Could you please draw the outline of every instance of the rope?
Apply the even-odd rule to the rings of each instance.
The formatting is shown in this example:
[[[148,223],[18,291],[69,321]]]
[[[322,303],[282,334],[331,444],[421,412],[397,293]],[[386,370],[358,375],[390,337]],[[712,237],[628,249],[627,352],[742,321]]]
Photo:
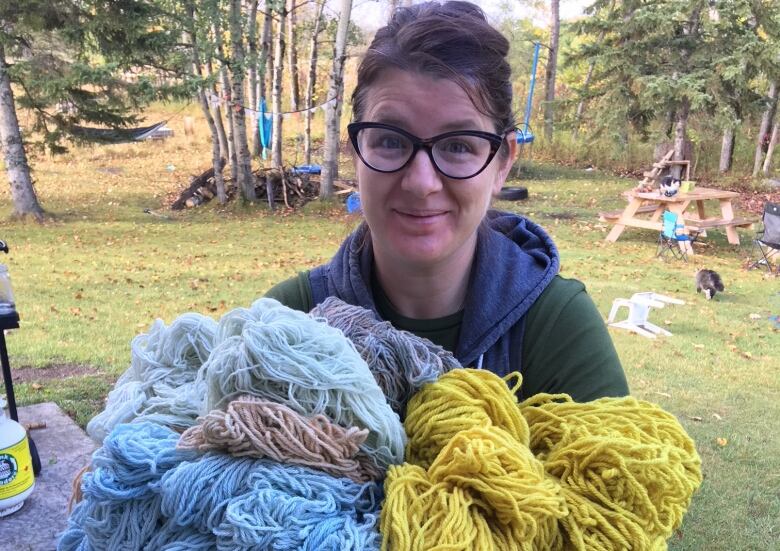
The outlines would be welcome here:
[[[199,421],[199,425],[190,428],[182,435],[178,445],[178,449],[194,449],[200,451],[220,450],[237,457],[269,458],[278,462],[301,465],[321,470],[337,477],[347,477],[356,482],[363,482],[379,478],[380,474],[369,457],[357,449],[365,440],[369,430],[352,427],[347,429],[334,424],[325,416],[304,417],[284,405],[245,396],[229,403],[226,413],[215,409]]]
[[[678,526],[701,480],[700,461],[693,443],[674,417],[655,405],[632,398],[606,398],[578,405],[565,395],[538,395],[518,405],[513,391],[498,376],[486,371],[462,369],[449,372],[410,399],[405,426],[408,434],[407,463],[389,468],[385,484],[386,500],[382,510],[381,527],[384,549],[430,549],[434,545],[449,549],[568,549],[602,551],[618,549],[661,549]]]
[[[407,332],[397,330],[388,322],[377,320],[373,313],[366,309],[348,304],[332,296],[311,310],[310,315],[342,331],[353,344],[371,371],[394,411],[402,415],[406,411],[406,401],[426,383],[435,381],[441,374],[461,366],[451,353],[427,340]]]

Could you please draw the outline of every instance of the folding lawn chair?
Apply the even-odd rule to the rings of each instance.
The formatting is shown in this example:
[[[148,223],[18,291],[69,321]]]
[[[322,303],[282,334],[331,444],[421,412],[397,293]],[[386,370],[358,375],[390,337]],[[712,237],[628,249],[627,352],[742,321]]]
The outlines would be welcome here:
[[[770,273],[780,274],[780,241],[780,204],[768,202],[764,204],[764,210],[762,218],[763,229],[759,230],[753,240],[753,247],[757,260],[750,262],[747,268],[764,268],[768,269]],[[774,260],[774,270],[773,267],[773,258]]]
[[[667,253],[671,253],[674,258],[685,260],[687,263],[687,248],[689,248],[695,239],[697,234],[691,235],[680,232],[684,225],[679,222],[679,215],[670,211],[664,211],[662,221],[663,223],[662,230],[659,235],[656,257],[664,257]]]

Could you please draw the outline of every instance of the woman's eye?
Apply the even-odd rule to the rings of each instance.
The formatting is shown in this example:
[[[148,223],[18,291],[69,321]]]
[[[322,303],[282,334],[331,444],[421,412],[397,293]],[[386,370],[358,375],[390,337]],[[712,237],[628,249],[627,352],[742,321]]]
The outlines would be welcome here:
[[[461,141],[453,141],[455,140],[444,143],[442,148],[445,152],[455,154],[466,154],[471,152],[471,148],[468,143]]]
[[[400,149],[404,147],[404,140],[397,136],[388,135],[380,138],[377,145],[379,147],[387,149]]]

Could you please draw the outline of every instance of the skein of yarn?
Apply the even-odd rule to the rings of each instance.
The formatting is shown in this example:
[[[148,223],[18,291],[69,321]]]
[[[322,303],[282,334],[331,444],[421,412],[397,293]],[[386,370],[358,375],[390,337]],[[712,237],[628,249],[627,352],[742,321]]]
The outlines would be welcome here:
[[[220,450],[237,457],[269,458],[279,462],[301,465],[321,470],[338,477],[345,476],[359,483],[379,478],[380,473],[368,456],[358,449],[365,440],[369,430],[354,427],[344,428],[334,424],[324,415],[309,417],[302,416],[284,405],[248,396],[243,396],[229,403],[227,411],[214,410],[199,420],[199,424],[186,430],[178,443],[178,449],[194,449],[199,451]]]
[[[382,511],[381,528],[384,550],[431,549],[494,549],[610,551],[620,549],[662,550],[679,523],[701,481],[700,462],[693,443],[674,417],[653,404],[630,398],[605,398],[589,403],[576,404],[567,396],[538,395],[518,405],[514,394],[505,381],[485,370],[457,369],[440,377],[410,400],[405,425],[408,434],[407,463],[390,467],[385,484],[386,500]]]
[[[355,346],[360,355],[366,362],[394,411],[401,415],[405,413],[407,400],[420,389],[423,384],[434,381],[445,372],[461,367],[452,353],[433,343],[408,332],[395,329],[389,322],[378,320],[371,311],[358,306],[350,305],[335,297],[330,297],[310,311],[310,315],[316,319],[325,321],[329,325],[340,330]]]
[[[383,487],[373,482],[358,484],[346,478],[336,478],[319,471],[262,460],[210,453],[204,455],[175,449],[179,434],[148,421],[117,426],[94,455],[92,472],[86,473],[82,480],[83,500],[77,504],[69,520],[69,526],[59,541],[58,550],[115,549],[205,549],[232,550],[257,549],[291,550],[299,549],[347,550],[379,549],[377,526]]]
[[[371,373],[349,340],[338,330],[313,319],[306,314],[285,307],[275,300],[264,298],[254,302],[250,309],[238,309],[228,313],[220,320],[215,347],[197,377],[205,383],[207,411],[225,408],[230,401],[243,394],[249,394],[273,402],[283,403],[297,413],[308,416],[323,414],[339,426],[365,428],[370,431],[361,449],[374,459],[380,470],[402,460],[405,436],[398,414],[393,412]]]
[[[181,429],[193,425],[202,408],[204,389],[201,383],[195,382],[198,371],[211,352],[217,327],[215,320],[199,314],[188,313],[180,316],[167,328],[161,319],[156,320],[147,334],[138,335],[131,343],[131,366],[120,378],[109,395],[105,409],[88,423],[87,432],[94,441],[101,442],[115,426],[121,423],[146,420]]]

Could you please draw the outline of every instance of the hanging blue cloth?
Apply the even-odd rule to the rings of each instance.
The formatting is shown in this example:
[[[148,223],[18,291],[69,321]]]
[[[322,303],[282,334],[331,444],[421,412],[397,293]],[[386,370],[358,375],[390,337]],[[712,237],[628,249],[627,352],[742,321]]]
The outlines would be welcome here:
[[[265,98],[261,98],[258,107],[259,116],[258,119],[258,127],[262,148],[262,157],[265,161],[267,157],[267,151],[271,149],[272,133],[272,116],[266,112],[267,107]]]

